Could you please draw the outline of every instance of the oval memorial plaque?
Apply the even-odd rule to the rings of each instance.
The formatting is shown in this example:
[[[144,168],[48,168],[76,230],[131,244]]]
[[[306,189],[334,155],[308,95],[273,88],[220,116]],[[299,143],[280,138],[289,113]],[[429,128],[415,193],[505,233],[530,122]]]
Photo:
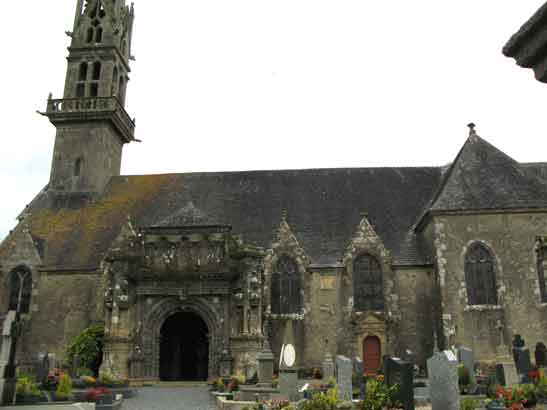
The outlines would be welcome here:
[[[288,367],[293,367],[295,363],[296,359],[296,353],[293,345],[289,344],[285,346],[283,356],[285,364]]]

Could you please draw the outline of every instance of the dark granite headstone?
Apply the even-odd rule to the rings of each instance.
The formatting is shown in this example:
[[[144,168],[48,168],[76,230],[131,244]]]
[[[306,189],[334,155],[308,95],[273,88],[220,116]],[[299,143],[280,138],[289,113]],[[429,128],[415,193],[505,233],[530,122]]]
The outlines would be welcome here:
[[[532,367],[529,349],[525,348],[514,348],[514,353],[516,356],[516,362],[517,372],[522,375],[527,375],[532,369]]]
[[[35,363],[34,370],[35,368],[36,379],[38,383],[42,383],[46,382],[48,376],[49,370],[49,365],[48,363],[47,368],[44,364],[44,359],[46,356],[45,354],[43,357],[38,359]]]
[[[517,354],[517,349],[523,349],[525,346],[525,340],[519,334],[515,334],[512,343],[512,350],[513,356],[515,363],[516,363],[518,359]]]
[[[544,343],[540,342],[539,341],[536,345],[535,350],[535,363],[537,367],[546,367],[547,365],[547,348]]]
[[[399,392],[397,396],[397,401],[402,402],[404,410],[414,410],[414,390],[413,381],[414,365],[412,362],[404,361],[398,358],[386,356],[384,358],[384,367],[385,381],[388,386],[391,386],[395,384],[399,384]]]
[[[359,357],[355,357],[353,363],[353,372],[355,380],[355,384],[356,383],[354,387],[358,389],[360,393],[360,398],[364,398],[365,389],[364,376],[364,371],[362,359]]]
[[[458,358],[459,362],[463,364],[467,371],[469,375],[470,389],[474,392],[476,386],[475,367],[475,363],[473,350],[465,347],[461,347],[458,351]]]

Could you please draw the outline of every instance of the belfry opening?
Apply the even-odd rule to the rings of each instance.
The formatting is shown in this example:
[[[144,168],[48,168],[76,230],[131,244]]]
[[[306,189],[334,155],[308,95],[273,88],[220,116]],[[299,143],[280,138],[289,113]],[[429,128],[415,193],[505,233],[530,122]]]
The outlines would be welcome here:
[[[160,336],[160,379],[163,381],[203,381],[207,380],[208,374],[208,361],[209,353],[208,328],[206,324],[198,314],[191,312],[180,312],[174,314],[166,319],[161,329]]]

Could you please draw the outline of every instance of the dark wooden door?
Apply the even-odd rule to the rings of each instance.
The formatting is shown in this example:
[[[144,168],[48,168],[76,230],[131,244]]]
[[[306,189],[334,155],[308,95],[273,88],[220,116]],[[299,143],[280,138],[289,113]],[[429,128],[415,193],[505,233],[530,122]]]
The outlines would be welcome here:
[[[381,360],[381,344],[379,338],[375,336],[370,336],[365,338],[363,342],[363,366],[365,374],[376,374],[380,370]]]

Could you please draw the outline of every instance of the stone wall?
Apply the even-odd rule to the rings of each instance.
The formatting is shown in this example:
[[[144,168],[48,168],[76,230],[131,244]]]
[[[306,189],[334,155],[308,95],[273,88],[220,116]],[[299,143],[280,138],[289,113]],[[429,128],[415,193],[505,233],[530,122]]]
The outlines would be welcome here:
[[[541,303],[537,270],[535,247],[536,237],[547,233],[547,215],[543,213],[515,213],[511,214],[450,215],[434,217],[431,223],[434,231],[433,239],[436,250],[436,261],[439,283],[443,300],[443,324],[445,336],[451,345],[460,343],[474,348],[479,359],[494,359],[496,347],[502,342],[502,335],[497,327],[500,322],[504,327],[503,333],[504,343],[509,344],[513,334],[521,334],[530,346],[534,346],[536,342],[545,341],[547,335],[545,331],[547,305]],[[468,306],[464,269],[464,260],[467,249],[475,240],[480,242],[493,252],[497,287],[498,306]]]
[[[433,333],[434,313],[432,309],[433,302],[432,297],[434,285],[434,274],[432,268],[397,268],[396,272],[397,288],[399,292],[399,300],[401,315],[400,325],[398,329],[397,348],[396,355],[403,355],[404,351],[408,349],[415,353],[419,363],[425,365],[426,359],[430,357],[433,351]]]
[[[35,307],[29,316],[29,326],[22,339],[22,350],[19,360],[24,361],[32,360],[37,357],[38,353],[54,353],[58,359],[63,359],[65,355],[65,349],[72,340],[76,336],[84,329],[94,323],[103,321],[102,317],[98,315],[97,303],[98,297],[97,292],[100,282],[100,275],[94,274],[81,274],[74,272],[69,274],[57,275],[42,274],[37,287],[38,291],[32,303]]]

